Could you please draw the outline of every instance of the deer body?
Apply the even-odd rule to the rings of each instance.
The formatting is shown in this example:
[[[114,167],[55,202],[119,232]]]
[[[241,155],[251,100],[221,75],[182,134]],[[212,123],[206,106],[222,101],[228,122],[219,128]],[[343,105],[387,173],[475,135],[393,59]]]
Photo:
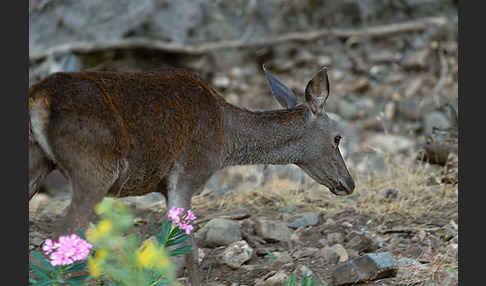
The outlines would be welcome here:
[[[106,72],[55,73],[32,87],[29,92],[29,199],[34,195],[43,179],[56,167],[71,181],[73,192],[72,201],[59,232],[85,227],[95,204],[108,194],[119,196],[140,195],[155,191],[162,193],[166,197],[169,208],[174,206],[190,208],[191,197],[200,192],[211,175],[218,170],[227,166],[246,164],[297,164],[316,181],[329,187],[337,195],[352,193],[355,185],[347,170],[338,148],[338,135],[335,124],[323,111],[329,88],[326,71],[322,69],[306,87],[306,104],[297,105],[295,95],[274,77],[266,71],[273,91],[277,99],[286,109],[257,112],[246,110],[229,104],[213,89],[193,73],[177,70],[170,70],[162,72],[130,73]]]

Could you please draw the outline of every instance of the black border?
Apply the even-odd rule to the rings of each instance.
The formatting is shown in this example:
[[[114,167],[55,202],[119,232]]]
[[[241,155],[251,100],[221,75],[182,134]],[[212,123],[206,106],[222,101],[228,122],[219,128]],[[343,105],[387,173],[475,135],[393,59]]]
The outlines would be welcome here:
[[[3,5],[1,21],[2,53],[2,82],[1,103],[2,109],[0,121],[1,122],[2,138],[1,176],[2,180],[2,200],[0,217],[2,218],[2,258],[4,273],[3,278],[11,283],[5,282],[1,284],[14,285],[28,285],[28,158],[28,131],[27,127],[28,121],[27,104],[28,86],[28,68],[29,64],[28,55],[28,13],[29,1],[10,1],[7,5]]]

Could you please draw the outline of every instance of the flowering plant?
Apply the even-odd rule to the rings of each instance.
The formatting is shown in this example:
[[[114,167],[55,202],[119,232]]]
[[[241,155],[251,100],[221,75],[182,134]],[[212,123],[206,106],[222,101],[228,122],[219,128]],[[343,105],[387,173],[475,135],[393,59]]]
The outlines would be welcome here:
[[[81,285],[90,276],[85,272],[86,264],[86,260],[92,247],[92,245],[76,234],[60,236],[58,242],[48,239],[44,243],[42,249],[45,255],[43,255],[38,251],[31,252],[29,264],[29,269],[32,274],[29,278],[30,285]]]
[[[186,214],[184,214],[184,208],[179,208],[174,207],[169,210],[168,215],[168,221],[163,222],[159,231],[153,224],[151,224],[152,232],[155,236],[160,244],[165,248],[182,243],[190,237],[190,233],[192,232],[194,228],[192,224],[195,221],[196,217],[192,211],[188,210]],[[186,245],[174,249],[168,250],[168,255],[173,256],[187,254],[191,254],[191,245]]]
[[[85,281],[95,279],[101,285],[177,285],[169,256],[183,255],[191,253],[191,244],[175,247],[187,240],[194,229],[193,223],[196,217],[190,209],[184,215],[184,208],[170,208],[168,216],[168,220],[162,223],[159,230],[151,221],[152,237],[143,241],[136,233],[134,229],[133,216],[126,205],[111,198],[106,198],[96,206],[95,211],[101,218],[97,225],[86,232],[87,242],[82,234],[78,235],[74,234],[60,237],[58,241],[47,239],[42,248],[44,255],[37,251],[32,251],[30,267],[32,275],[29,280],[32,285],[83,285]],[[94,254],[89,255],[91,250],[96,250]],[[174,248],[168,251],[168,247]]]

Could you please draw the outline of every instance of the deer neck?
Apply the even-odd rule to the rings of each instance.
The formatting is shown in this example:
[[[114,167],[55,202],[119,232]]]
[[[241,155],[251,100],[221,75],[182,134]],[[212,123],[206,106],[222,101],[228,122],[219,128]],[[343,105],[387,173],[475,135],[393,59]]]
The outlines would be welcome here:
[[[225,112],[225,142],[223,158],[223,166],[255,164],[287,164],[301,162],[302,151],[303,145],[302,140],[307,109],[302,105],[292,109],[289,109],[257,112],[241,109],[230,105]]]

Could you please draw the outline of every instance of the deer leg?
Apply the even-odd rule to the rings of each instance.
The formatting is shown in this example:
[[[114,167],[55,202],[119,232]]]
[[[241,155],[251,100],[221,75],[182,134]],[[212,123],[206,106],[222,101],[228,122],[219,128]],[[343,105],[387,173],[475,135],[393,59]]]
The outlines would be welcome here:
[[[182,207],[186,211],[191,208],[191,199],[194,194],[200,192],[209,178],[211,174],[209,173],[202,175],[201,172],[195,174],[192,172],[180,172],[178,173],[172,173],[169,178],[167,185],[168,209],[175,207]],[[184,242],[192,245],[192,253],[187,256],[177,256],[173,263],[177,264],[176,269],[176,273],[179,278],[182,275],[185,267],[189,272],[189,277],[192,285],[200,285],[200,277],[198,268],[198,249],[192,233],[190,238]],[[174,179],[176,179],[176,183],[174,184]]]
[[[85,231],[88,226],[89,220],[93,218],[95,205],[101,201],[106,195],[112,186],[117,186],[116,182],[118,182],[123,175],[120,175],[117,168],[103,168],[102,172],[98,166],[98,168],[87,168],[78,169],[78,171],[71,175],[72,192],[72,199],[62,222],[56,231],[58,235],[69,233],[73,233],[79,230]],[[85,172],[79,171],[81,170],[85,170]]]
[[[40,185],[48,174],[54,169],[54,165],[47,157],[44,152],[38,144],[31,140],[29,140],[29,201],[35,194],[38,190]]]

